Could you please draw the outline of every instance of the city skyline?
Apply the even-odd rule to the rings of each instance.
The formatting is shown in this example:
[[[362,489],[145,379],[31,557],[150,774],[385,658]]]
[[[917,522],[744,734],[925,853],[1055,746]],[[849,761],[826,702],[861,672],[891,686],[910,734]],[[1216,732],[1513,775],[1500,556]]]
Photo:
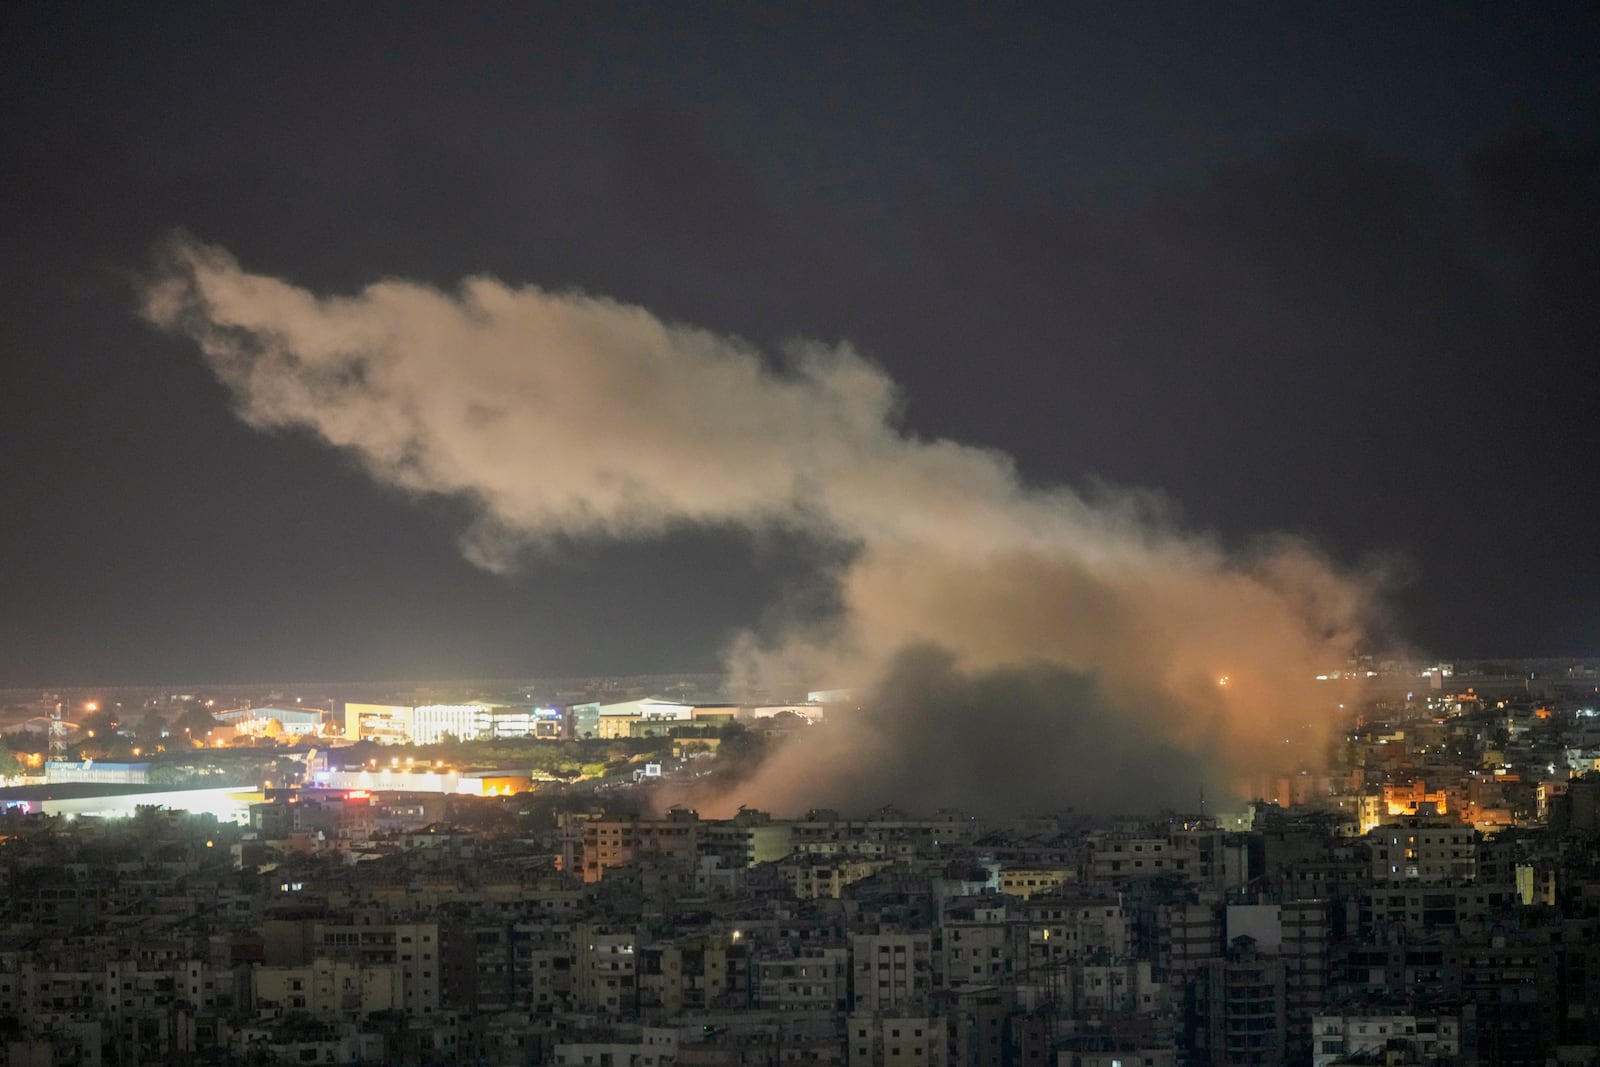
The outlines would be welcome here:
[[[389,280],[459,295],[465,278],[496,278],[508,292],[587,297],[745,346],[780,384],[796,337],[853,357],[847,381],[818,376],[789,421],[835,394],[870,405],[898,451],[924,457],[953,442],[1027,500],[1066,491],[1097,515],[1139,509],[1134,528],[1197,558],[1215,548],[1223,588],[1288,534],[1345,587],[1378,588],[1363,649],[1425,656],[1592,655],[1600,650],[1600,560],[1592,550],[1596,311],[1597,21],[1578,5],[1523,15],[1470,6],[1416,8],[1350,32],[1337,14],[1022,10],[1009,19],[952,8],[912,26],[888,15],[535,8],[489,13],[389,12],[381,24],[325,9],[87,13],[29,5],[4,16],[30,57],[7,72],[7,151],[18,179],[3,204],[14,242],[4,318],[0,685],[287,678],[526,676],[714,670],[746,631],[761,643],[835,617],[840,527],[746,520],[717,507],[547,529],[503,558],[458,543],[484,516],[481,481],[408,486],[308,417],[238,419],[256,401],[196,355],[193,331],[145,322],[177,230],[242,271],[326,299]],[[597,397],[563,439],[636,456],[649,447],[627,438],[661,396],[624,388]],[[822,505],[852,539],[893,511],[878,502]],[[714,449],[681,460],[709,480]],[[796,435],[784,456],[813,454],[819,439]],[[829,486],[852,467],[822,464]]]

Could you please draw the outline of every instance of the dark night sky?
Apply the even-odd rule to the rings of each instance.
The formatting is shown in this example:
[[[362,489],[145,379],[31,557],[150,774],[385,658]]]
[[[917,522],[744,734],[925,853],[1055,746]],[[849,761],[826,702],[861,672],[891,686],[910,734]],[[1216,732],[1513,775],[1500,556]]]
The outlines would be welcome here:
[[[720,5],[14,5],[5,8],[0,206],[6,243],[0,310],[0,683],[655,672],[710,667],[731,630],[760,622],[805,563],[805,544],[694,529],[638,544],[569,544],[506,580],[474,569],[457,553],[452,505],[404,499],[306,435],[249,430],[190,344],[140,321],[134,279],[174,227],[226,248],[251,269],[342,292],[387,275],[451,286],[466,273],[602,293],[768,346],[796,336],[851,340],[902,384],[910,429],[1008,451],[1030,483],[1159,486],[1191,525],[1238,543],[1272,529],[1306,535],[1347,565],[1383,558],[1407,577],[1392,594],[1399,637],[1439,656],[1600,653],[1600,9],[1587,5],[1062,5],[1015,10],[724,6]]]

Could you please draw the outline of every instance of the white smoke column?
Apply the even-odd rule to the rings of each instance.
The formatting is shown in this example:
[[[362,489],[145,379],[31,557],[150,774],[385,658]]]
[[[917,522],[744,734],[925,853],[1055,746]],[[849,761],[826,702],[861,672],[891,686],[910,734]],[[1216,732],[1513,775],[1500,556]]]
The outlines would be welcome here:
[[[1227,770],[1251,768],[1292,739],[1301,750],[1318,743],[1327,720],[1312,716],[1311,677],[1350,654],[1369,604],[1366,583],[1344,577],[1306,547],[1282,540],[1241,556],[1178,529],[1133,493],[1093,501],[1064,489],[1024,488],[1004,455],[966,445],[914,437],[897,426],[897,390],[882,371],[845,346],[793,345],[775,363],[736,339],[662,321],[642,309],[602,298],[468,278],[455,292],[386,279],[352,296],[321,296],[279,279],[246,272],[222,250],[176,239],[144,294],[148,318],[195,341],[251,426],[304,428],[357,457],[374,479],[417,493],[466,499],[478,518],[463,536],[464,552],[483,567],[507,569],[527,546],[555,538],[645,538],[688,523],[808,530],[855,546],[839,576],[842,616],[823,634],[762,635],[735,643],[730,662],[741,673],[796,673],[819,684],[878,679],[893,663],[903,686],[904,650],[922,645],[943,650],[938,669],[953,689],[998,672],[1053,670],[1091,683],[1093,714],[1173,755],[1221,760]],[[828,735],[835,774],[815,786],[851,792],[894,762],[907,721],[866,717]],[[802,750],[750,785],[748,798],[796,805],[819,764]],[[1026,727],[1013,744],[1052,744],[1050,716],[1012,720],[1004,707],[968,728],[991,737]],[[977,764],[967,778],[981,781],[995,769]]]

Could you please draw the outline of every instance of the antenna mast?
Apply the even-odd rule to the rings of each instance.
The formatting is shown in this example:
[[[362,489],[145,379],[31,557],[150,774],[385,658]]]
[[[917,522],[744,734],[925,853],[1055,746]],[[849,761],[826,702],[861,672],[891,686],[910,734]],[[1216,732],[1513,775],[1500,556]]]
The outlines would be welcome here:
[[[66,747],[67,725],[63,718],[63,704],[58,700],[54,705],[50,713],[48,759],[52,762],[66,762]]]

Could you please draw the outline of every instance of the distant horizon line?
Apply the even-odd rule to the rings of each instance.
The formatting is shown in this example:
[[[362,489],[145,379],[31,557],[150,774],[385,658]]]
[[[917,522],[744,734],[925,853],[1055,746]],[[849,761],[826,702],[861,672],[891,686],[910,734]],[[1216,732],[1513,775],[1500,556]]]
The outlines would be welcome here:
[[[689,682],[728,678],[727,670],[686,670],[625,673],[488,675],[421,678],[395,676],[384,678],[342,678],[312,677],[291,679],[142,681],[63,681],[0,684],[0,700],[6,701],[34,694],[88,690],[113,691],[187,691],[291,688],[296,687],[411,688],[479,686],[586,685]],[[1414,657],[1400,661],[1407,664],[1451,663],[1463,667],[1494,665],[1545,666],[1554,664],[1600,668],[1600,653],[1574,655],[1552,654],[1503,656],[1499,655]]]
[[[332,687],[365,688],[396,687],[415,688],[465,686],[498,686],[559,685],[565,683],[590,685],[611,684],[619,685],[680,680],[685,682],[728,677],[723,671],[686,671],[628,674],[468,676],[421,679],[399,677],[358,679],[305,678],[244,681],[212,681],[94,682],[75,681],[28,684],[11,684],[0,686],[0,700],[35,694],[89,690],[120,691],[202,692],[207,690],[278,689],[301,687]]]

